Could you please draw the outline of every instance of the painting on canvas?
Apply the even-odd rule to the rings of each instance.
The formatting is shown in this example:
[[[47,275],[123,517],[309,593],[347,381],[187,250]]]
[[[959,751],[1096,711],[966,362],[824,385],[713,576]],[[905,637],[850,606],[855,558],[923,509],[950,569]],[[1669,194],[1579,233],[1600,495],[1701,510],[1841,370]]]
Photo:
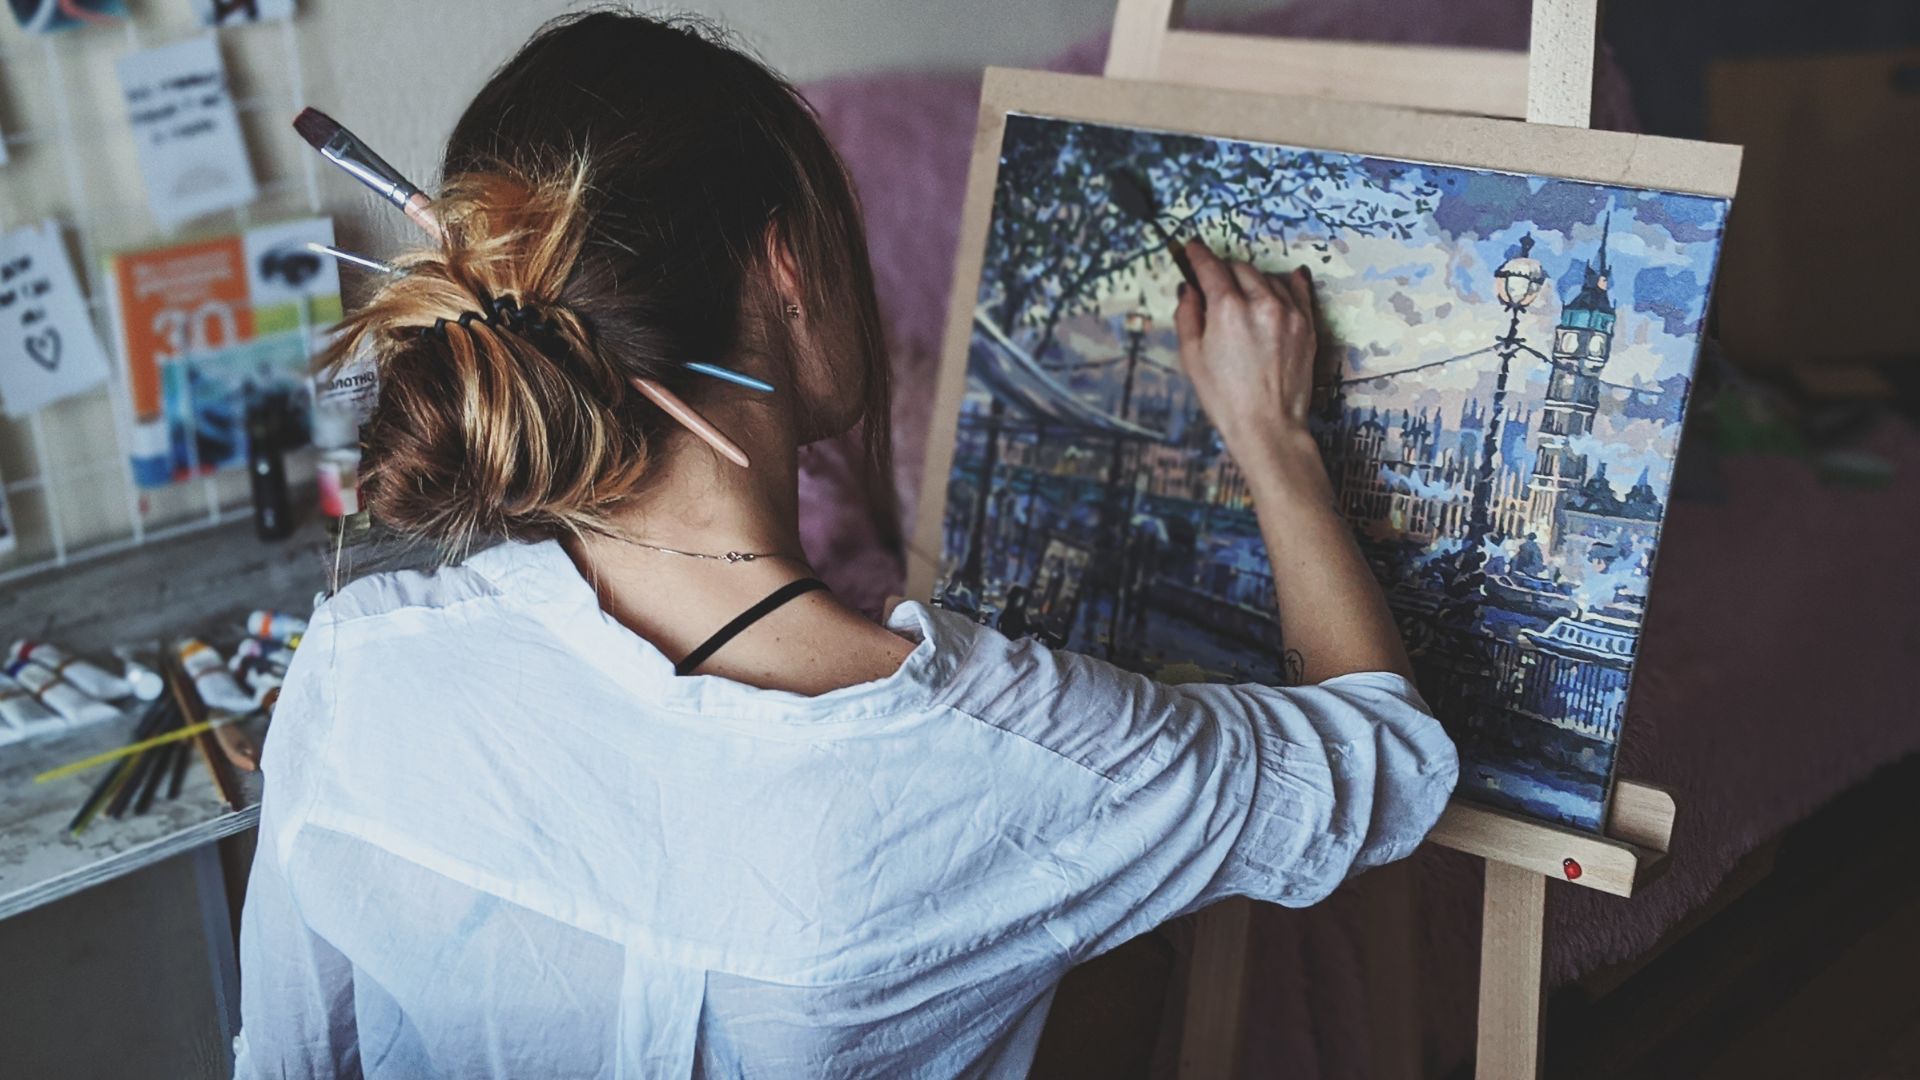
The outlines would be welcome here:
[[[1580,828],[1600,827],[1729,199],[1238,138],[1209,137],[1015,112],[1005,116],[966,350],[966,378],[938,528],[934,601],[984,621],[1165,678],[1289,682],[1269,568],[1245,483],[1180,373],[1171,316],[1180,274],[1153,234],[1110,201],[1115,174],[1128,174],[1153,189],[1166,227],[1272,272],[1308,265],[1321,311],[1322,355],[1312,423],[1335,493],[1407,639],[1423,694],[1463,749],[1461,796]]]

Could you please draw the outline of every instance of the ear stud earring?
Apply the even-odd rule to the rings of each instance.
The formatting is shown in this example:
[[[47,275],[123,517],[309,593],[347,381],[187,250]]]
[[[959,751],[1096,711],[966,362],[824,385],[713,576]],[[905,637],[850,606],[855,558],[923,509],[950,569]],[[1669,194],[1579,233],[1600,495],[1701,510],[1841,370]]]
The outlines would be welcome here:
[[[797,303],[791,302],[785,303],[784,312],[788,320],[796,320],[801,317],[802,312],[800,307]]]

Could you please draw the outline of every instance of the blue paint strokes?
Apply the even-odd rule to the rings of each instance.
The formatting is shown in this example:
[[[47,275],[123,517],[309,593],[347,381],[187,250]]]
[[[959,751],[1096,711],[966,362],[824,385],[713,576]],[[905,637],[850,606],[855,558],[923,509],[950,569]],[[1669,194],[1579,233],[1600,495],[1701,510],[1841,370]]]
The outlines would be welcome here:
[[[1653,315],[1661,319],[1664,331],[1672,336],[1687,337],[1698,333],[1704,310],[1706,293],[1702,283],[1696,279],[1691,269],[1673,271],[1663,267],[1646,267],[1634,275],[1632,290],[1632,309]]]

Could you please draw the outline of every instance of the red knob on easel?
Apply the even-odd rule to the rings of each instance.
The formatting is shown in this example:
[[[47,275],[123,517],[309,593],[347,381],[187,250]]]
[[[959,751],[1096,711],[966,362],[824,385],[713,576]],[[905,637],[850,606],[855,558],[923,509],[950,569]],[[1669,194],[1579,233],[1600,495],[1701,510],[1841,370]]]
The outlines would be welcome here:
[[[1568,857],[1563,860],[1563,870],[1568,880],[1577,880],[1582,874],[1582,867],[1575,858]]]

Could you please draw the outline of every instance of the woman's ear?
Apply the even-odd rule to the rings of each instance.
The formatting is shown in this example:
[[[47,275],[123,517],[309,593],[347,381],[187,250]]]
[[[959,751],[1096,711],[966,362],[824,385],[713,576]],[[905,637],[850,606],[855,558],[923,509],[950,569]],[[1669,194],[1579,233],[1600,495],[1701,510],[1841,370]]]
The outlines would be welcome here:
[[[778,221],[768,222],[765,232],[765,255],[771,271],[773,283],[783,304],[798,304],[801,291],[797,263],[789,246],[784,238]]]

